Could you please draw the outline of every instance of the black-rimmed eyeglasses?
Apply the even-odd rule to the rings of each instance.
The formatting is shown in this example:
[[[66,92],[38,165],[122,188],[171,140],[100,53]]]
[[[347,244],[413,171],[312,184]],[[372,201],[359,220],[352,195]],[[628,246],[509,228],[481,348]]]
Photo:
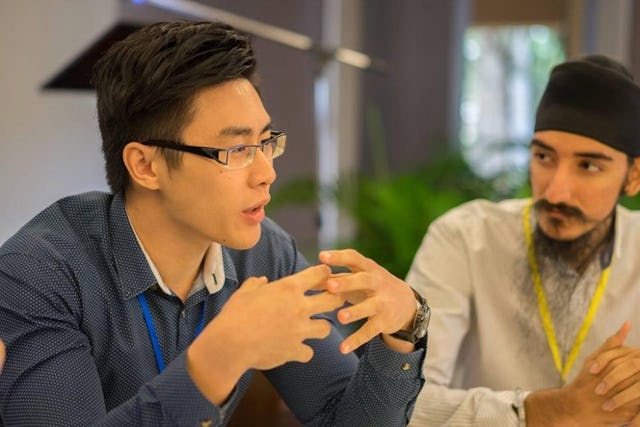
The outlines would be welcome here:
[[[182,144],[178,142],[165,140],[149,140],[141,142],[143,145],[152,146],[176,150],[190,153],[205,157],[216,161],[229,169],[240,169],[245,167],[252,163],[255,157],[256,150],[260,149],[268,160],[279,157],[285,150],[286,144],[286,132],[271,131],[271,136],[265,140],[261,141],[259,145],[239,145],[224,149],[208,147],[196,146]]]

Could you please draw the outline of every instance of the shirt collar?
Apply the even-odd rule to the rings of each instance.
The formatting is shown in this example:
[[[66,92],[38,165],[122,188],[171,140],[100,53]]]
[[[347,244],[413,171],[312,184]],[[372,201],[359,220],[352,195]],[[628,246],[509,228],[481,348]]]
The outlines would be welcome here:
[[[127,215],[122,194],[118,193],[114,196],[111,207],[111,215],[110,224],[115,263],[120,277],[123,297],[127,299],[135,296],[143,292],[155,283],[167,294],[173,295],[172,291],[166,286],[153,262],[144,249]],[[205,255],[203,267],[190,292],[189,296],[205,287],[210,294],[218,292],[224,285],[226,276],[225,269],[229,269],[231,278],[235,279],[235,269],[228,256],[223,257],[223,249],[220,244],[212,242]]]
[[[155,283],[155,278],[147,263],[143,252],[137,243],[135,235],[126,215],[124,204],[124,198],[120,192],[114,195],[110,208],[109,229],[106,234],[110,237],[110,242],[112,249],[115,267],[119,281],[119,287],[123,299],[130,299],[141,293]]]
[[[203,266],[187,297],[188,297],[206,287],[210,295],[217,292],[224,286],[225,275],[222,259],[222,252],[220,244],[212,242],[205,254]],[[158,285],[163,292],[168,295],[174,295],[170,288],[166,285],[152,260],[144,248],[132,225],[132,229],[139,245],[154,276]]]

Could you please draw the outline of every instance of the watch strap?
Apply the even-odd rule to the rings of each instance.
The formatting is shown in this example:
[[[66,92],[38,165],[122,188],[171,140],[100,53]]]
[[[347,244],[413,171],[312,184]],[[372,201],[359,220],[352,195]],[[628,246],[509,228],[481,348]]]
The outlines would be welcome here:
[[[416,312],[412,326],[410,330],[400,330],[390,335],[394,337],[415,344],[420,340],[425,338],[427,332],[426,327],[428,325],[430,314],[430,309],[425,298],[414,289],[410,288],[413,292],[416,300]]]

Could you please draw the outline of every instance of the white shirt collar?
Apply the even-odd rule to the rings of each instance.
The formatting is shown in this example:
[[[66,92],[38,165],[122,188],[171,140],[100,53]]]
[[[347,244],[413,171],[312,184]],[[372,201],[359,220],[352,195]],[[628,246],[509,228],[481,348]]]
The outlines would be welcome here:
[[[205,254],[201,270],[190,291],[187,298],[205,287],[210,294],[218,292],[224,286],[225,278],[224,267],[222,253],[222,246],[218,243],[212,242]],[[131,221],[129,220],[130,225],[133,231],[139,245],[155,278],[158,285],[166,295],[174,295],[170,288],[166,285],[152,260],[146,251],[139,238]]]

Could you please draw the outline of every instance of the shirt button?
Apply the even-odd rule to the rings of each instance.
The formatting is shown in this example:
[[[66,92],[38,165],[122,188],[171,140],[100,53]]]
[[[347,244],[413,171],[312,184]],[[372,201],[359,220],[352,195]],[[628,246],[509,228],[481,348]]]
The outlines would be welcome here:
[[[411,367],[409,363],[405,363],[402,367],[403,372],[404,371],[407,371],[411,369]]]
[[[182,310],[181,310],[180,314],[180,318],[184,319],[186,314],[184,309]]]
[[[213,421],[209,419],[207,420],[202,420],[200,424],[201,427],[208,427],[212,426]]]

